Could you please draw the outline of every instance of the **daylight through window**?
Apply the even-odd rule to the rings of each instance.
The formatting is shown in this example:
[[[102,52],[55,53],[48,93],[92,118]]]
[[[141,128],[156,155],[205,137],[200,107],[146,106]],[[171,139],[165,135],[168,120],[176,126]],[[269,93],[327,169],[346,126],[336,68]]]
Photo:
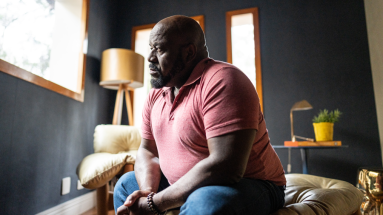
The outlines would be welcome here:
[[[250,8],[247,9],[232,11],[226,13],[227,37],[227,61],[237,67],[244,72],[256,88],[260,101],[262,112],[263,110],[262,83],[260,53],[259,31],[258,14],[258,8]]]
[[[74,92],[81,92],[82,86],[84,51],[88,48],[83,44],[85,37],[86,23],[86,14],[84,9],[87,5],[85,0],[0,0],[0,59],[1,59],[20,68],[64,87]]]

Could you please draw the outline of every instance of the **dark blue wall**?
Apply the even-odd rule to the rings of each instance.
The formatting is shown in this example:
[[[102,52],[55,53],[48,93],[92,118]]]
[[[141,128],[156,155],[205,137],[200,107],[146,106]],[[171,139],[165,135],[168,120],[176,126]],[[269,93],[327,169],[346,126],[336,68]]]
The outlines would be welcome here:
[[[154,23],[170,15],[181,14],[190,16],[205,15],[205,30],[211,58],[226,61],[225,11],[259,6],[264,100],[264,109],[272,145],[282,145],[284,140],[290,140],[289,110],[295,102],[306,99],[314,106],[313,110],[296,112],[294,116],[296,134],[310,137],[314,136],[311,119],[322,108],[333,109],[338,108],[345,113],[340,122],[336,124],[334,138],[343,141],[349,148],[330,150],[311,150],[309,159],[310,174],[346,180],[355,184],[357,166],[381,166],[381,158],[375,106],[369,57],[363,0],[340,1],[298,0],[294,1],[276,0],[244,0],[240,1],[220,0],[165,0],[161,1],[149,0],[128,1],[124,0],[91,0],[89,22],[89,45],[86,69],[85,99],[84,104],[0,72],[0,214],[34,214],[40,212],[88,192],[87,190],[77,191],[75,169],[82,158],[93,152],[93,128],[98,124],[111,122],[115,96],[115,92],[99,88],[100,57],[103,50],[112,47],[130,48],[132,26]],[[71,194],[60,196],[61,179],[68,176],[72,178]],[[301,172],[299,151],[293,151],[293,172]],[[287,163],[287,151],[279,148],[277,152],[285,168]]]
[[[103,50],[110,47],[110,33],[109,24],[110,20],[109,1],[105,0],[91,1],[89,19],[89,47],[86,62],[85,98],[83,103],[74,100],[46,89],[0,72],[0,214],[35,214],[86,193],[90,191],[85,189],[77,191],[77,184],[76,167],[85,156],[93,152],[93,134],[95,126],[102,123],[111,123],[115,96],[115,92],[103,89],[98,85],[100,73],[100,57]],[[61,197],[61,179],[67,176],[71,176],[71,192]]]
[[[310,0],[287,1],[283,0],[243,0],[239,1],[225,0],[165,0],[161,1],[151,0],[138,0],[134,1],[118,0],[113,2],[117,12],[114,15],[112,47],[131,48],[131,30],[133,26],[154,23],[168,16],[179,14],[190,16],[205,15],[205,32],[211,58],[226,61],[225,12],[250,7],[259,7],[261,51],[265,115],[272,145],[283,145],[284,140],[290,140],[290,131],[289,110],[295,102],[306,99],[314,106],[314,110],[295,112],[295,133],[300,136],[315,137],[311,120],[321,109],[327,108],[331,110],[339,108],[344,114],[339,123],[335,124],[334,138],[341,141],[350,148],[311,150],[309,154],[309,170],[311,174],[345,180],[354,184],[358,166],[381,166],[381,157],[375,105],[368,49],[367,35],[363,0],[336,1]],[[292,158],[293,162],[292,172],[302,172],[299,150],[293,150]],[[287,149],[276,149],[285,168],[287,164]]]

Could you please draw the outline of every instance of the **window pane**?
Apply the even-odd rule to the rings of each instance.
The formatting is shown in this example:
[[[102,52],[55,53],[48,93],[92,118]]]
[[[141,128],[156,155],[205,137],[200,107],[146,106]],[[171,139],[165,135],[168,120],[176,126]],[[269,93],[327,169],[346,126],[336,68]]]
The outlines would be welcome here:
[[[82,64],[79,63],[82,56],[82,41],[81,37],[82,19],[82,7],[83,1],[78,0],[0,0],[0,58],[10,63],[62,86],[75,92],[80,92],[82,80]]]
[[[38,1],[4,0],[0,0],[0,58],[8,62],[42,77],[49,78],[50,74],[50,54],[53,41],[52,38],[54,22],[55,6],[54,1]]]
[[[255,55],[254,36],[253,13],[247,13],[245,14],[235,15],[231,17],[231,27],[232,49],[232,60],[233,64],[243,71],[248,77],[256,87]]]
[[[147,55],[148,57],[150,51],[149,40],[150,32],[153,28],[147,28],[149,29],[145,29],[136,31],[135,44],[135,52],[145,57],[144,74],[144,86],[140,88],[135,89],[134,94],[134,118],[135,126],[140,129],[141,129],[142,117],[142,111],[144,104],[144,102],[151,88],[150,80],[151,78],[149,72],[149,63],[147,60]]]

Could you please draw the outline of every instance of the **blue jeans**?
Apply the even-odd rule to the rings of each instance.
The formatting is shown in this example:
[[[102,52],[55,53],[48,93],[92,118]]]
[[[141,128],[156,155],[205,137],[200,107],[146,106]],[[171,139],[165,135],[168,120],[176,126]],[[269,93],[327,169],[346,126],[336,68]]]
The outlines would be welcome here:
[[[284,206],[284,189],[275,185],[271,182],[260,180],[242,178],[238,183],[228,186],[210,186],[202,187],[194,191],[187,199],[180,209],[180,215],[232,215],[236,214],[241,215],[249,215],[253,214],[262,215],[267,215]],[[129,194],[139,189],[134,172],[128,172],[119,179],[115,187],[114,194],[114,204],[115,210],[123,204]],[[170,186],[166,178],[162,174],[158,192]]]

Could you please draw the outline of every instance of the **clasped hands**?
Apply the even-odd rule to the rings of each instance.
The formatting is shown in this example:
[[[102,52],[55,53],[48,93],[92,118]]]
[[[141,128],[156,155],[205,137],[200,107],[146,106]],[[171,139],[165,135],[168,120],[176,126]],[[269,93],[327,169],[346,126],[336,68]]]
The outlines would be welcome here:
[[[150,210],[147,204],[147,196],[149,195],[151,191],[142,190],[138,190],[129,195],[123,205],[118,208],[117,211],[117,215],[151,215],[153,214]]]

